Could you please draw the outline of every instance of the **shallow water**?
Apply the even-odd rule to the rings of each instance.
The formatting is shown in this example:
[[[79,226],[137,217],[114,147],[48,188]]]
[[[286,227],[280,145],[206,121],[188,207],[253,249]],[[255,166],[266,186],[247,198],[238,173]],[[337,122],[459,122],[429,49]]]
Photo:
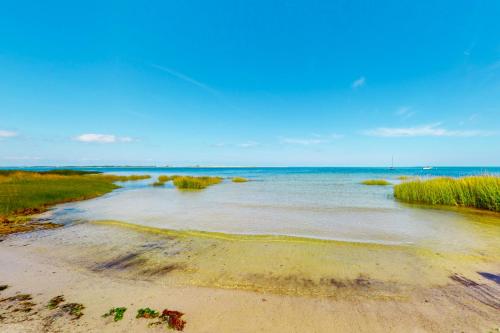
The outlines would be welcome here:
[[[428,209],[399,203],[392,198],[392,186],[368,186],[360,184],[363,179],[382,178],[398,184],[398,175],[415,175],[422,176],[441,175],[458,176],[462,175],[500,172],[500,169],[468,168],[443,168],[426,171],[416,168],[394,170],[371,168],[243,168],[177,169],[141,168],[135,169],[102,169],[102,171],[118,174],[147,173],[155,177],[161,174],[173,174],[216,175],[228,178],[224,182],[201,191],[179,191],[169,183],[163,188],[154,188],[149,185],[153,180],[123,183],[123,188],[101,198],[60,206],[54,213],[61,220],[115,220],[162,229],[193,230],[242,234],[284,235],[344,241],[384,244],[416,244],[465,251],[482,247],[498,240],[497,215],[446,210]],[[251,179],[246,183],[232,183],[229,178],[233,176],[242,176]]]
[[[53,262],[64,261],[75,267],[126,278],[213,287],[243,289],[283,294],[340,297],[356,295],[364,297],[385,298],[407,297],[413,288],[448,284],[452,275],[459,274],[475,279],[482,277],[476,272],[498,272],[500,260],[500,218],[498,214],[468,210],[434,209],[398,203],[392,197],[392,186],[366,186],[359,183],[367,178],[384,178],[396,184],[398,174],[410,175],[421,173],[420,169],[397,171],[378,169],[301,169],[173,169],[103,170],[107,172],[127,174],[146,173],[155,177],[161,174],[179,174],[216,175],[225,177],[242,176],[251,179],[246,183],[233,183],[229,180],[201,191],[179,191],[169,183],[164,189],[150,186],[154,179],[124,183],[122,188],[100,198],[61,205],[46,214],[58,222],[68,224],[67,228],[20,235],[2,243],[6,246],[23,246],[30,243],[35,253],[49,256]],[[482,173],[481,169],[468,169],[469,173]],[[458,170],[452,169],[449,175],[459,175]]]

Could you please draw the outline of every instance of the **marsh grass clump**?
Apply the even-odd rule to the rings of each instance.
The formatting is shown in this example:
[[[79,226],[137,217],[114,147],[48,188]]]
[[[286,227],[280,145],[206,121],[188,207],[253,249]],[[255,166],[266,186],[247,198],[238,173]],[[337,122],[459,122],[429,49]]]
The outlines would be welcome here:
[[[130,175],[126,176],[120,175],[104,174],[101,174],[99,175],[95,175],[95,177],[99,178],[103,178],[113,182],[120,181],[120,182],[135,181],[149,179],[152,177],[149,175]]]
[[[410,176],[402,175],[403,176],[398,176],[397,179],[402,181],[409,180],[414,178],[414,176]]]
[[[458,178],[441,177],[432,179],[424,180],[417,179],[399,184],[394,187],[394,197],[399,200],[412,203],[421,203],[435,205],[456,206],[469,207],[493,211],[500,212],[500,177],[485,175],[483,176],[473,176]]]
[[[232,180],[232,182],[239,183],[248,182],[248,179],[243,177],[233,177]]]
[[[369,179],[371,180],[366,180],[361,182],[361,184],[366,185],[375,185],[384,186],[391,185],[391,183],[386,180],[382,179]]]
[[[113,182],[106,178],[102,178],[96,175],[85,176],[41,175],[37,173],[21,172],[16,172],[6,176],[0,177],[0,220],[5,219],[12,215],[18,214],[23,215],[27,215],[40,212],[45,210],[47,206],[59,203],[87,199],[99,196],[118,188]]]
[[[118,308],[113,308],[103,315],[104,318],[111,316],[113,316],[113,320],[116,321],[114,322],[122,320],[127,309],[126,307],[116,307]]]
[[[138,175],[122,176],[103,174],[87,174],[90,172],[82,171],[58,169],[53,171],[39,172],[12,170],[0,170],[0,234],[29,231],[35,228],[52,228],[58,225],[48,223],[42,224],[29,224],[29,215],[43,212],[51,205],[94,198],[110,192],[120,187],[113,182],[120,181],[130,181],[150,178],[150,175]]]
[[[159,183],[160,182],[163,182],[164,183],[169,181],[173,179],[173,176],[164,175],[160,175],[158,178]]]
[[[179,189],[203,189],[207,187],[215,184],[219,184],[223,179],[220,177],[200,176],[202,177],[188,176],[174,176],[173,180],[173,184]]]
[[[81,170],[63,169],[52,169],[54,170],[41,171],[40,174],[53,175],[63,175],[67,176],[84,175],[96,174],[100,174],[103,172],[97,171],[85,171]]]
[[[174,179],[175,176],[160,175],[155,182],[150,185],[156,187],[164,186],[166,182],[167,182]]]

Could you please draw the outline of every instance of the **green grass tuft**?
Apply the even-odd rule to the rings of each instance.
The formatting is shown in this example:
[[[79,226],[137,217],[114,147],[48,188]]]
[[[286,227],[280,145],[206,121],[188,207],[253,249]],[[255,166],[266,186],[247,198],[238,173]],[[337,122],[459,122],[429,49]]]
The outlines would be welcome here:
[[[496,176],[469,176],[471,177],[455,178],[440,177],[432,179],[424,180],[419,179],[406,182],[395,186],[394,191],[395,198],[402,201],[414,203],[422,203],[434,205],[459,206],[476,208],[500,212],[500,177]]]
[[[164,175],[160,175],[158,178],[159,183],[160,182],[163,182],[164,183],[169,181],[173,179],[173,176]]]
[[[369,179],[371,180],[366,180],[361,182],[362,184],[367,185],[375,185],[384,186],[391,185],[391,183],[383,179]]]
[[[174,176],[160,175],[157,180],[157,181],[151,184],[151,186],[158,187],[164,186],[166,182],[167,182],[174,179],[175,177],[179,177],[178,176]]]
[[[233,179],[232,177],[232,182],[239,183],[248,182],[248,179],[243,177],[234,177]]]
[[[199,177],[189,176],[174,176],[173,181],[174,185],[179,189],[203,189],[211,185],[217,184],[222,181],[222,177],[215,177],[203,176]]]

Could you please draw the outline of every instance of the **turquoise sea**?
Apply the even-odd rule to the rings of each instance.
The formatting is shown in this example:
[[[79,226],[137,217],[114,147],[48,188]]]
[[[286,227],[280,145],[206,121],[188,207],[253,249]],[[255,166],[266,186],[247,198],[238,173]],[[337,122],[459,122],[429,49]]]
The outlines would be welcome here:
[[[443,245],[464,249],[475,246],[475,228],[489,219],[499,219],[496,215],[481,214],[466,210],[440,209],[400,203],[393,198],[393,186],[367,186],[360,183],[366,179],[385,179],[394,184],[399,183],[398,176],[402,175],[423,177],[446,176],[454,177],[481,174],[500,174],[500,168],[474,167],[439,167],[428,170],[421,168],[316,168],[308,167],[286,168],[164,168],[142,167],[80,167],[74,169],[93,170],[116,174],[149,174],[154,178],[143,181],[121,183],[122,188],[100,198],[57,206],[53,212],[54,216],[64,223],[94,220],[115,220],[158,228],[182,230],[196,230],[242,234],[261,234],[284,235],[369,243],[400,244],[424,243],[436,247]],[[157,175],[171,175],[175,174],[202,175],[217,175],[225,178],[224,182],[201,191],[180,191],[168,183],[163,189],[149,186]],[[235,176],[247,177],[250,181],[246,183],[232,183],[230,178]]]

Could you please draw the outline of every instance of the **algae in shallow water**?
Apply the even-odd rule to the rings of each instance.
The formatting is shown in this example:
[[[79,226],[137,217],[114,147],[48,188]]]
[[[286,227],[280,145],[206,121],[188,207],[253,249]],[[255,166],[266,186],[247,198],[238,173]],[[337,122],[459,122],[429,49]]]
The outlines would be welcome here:
[[[50,309],[54,309],[58,307],[61,302],[62,304],[65,300],[63,295],[59,295],[54,297],[49,301],[49,302],[47,306]]]
[[[106,317],[113,316],[114,322],[122,320],[127,309],[126,307],[116,307],[118,308],[113,308],[111,309],[105,314],[102,316],[106,318]]]

